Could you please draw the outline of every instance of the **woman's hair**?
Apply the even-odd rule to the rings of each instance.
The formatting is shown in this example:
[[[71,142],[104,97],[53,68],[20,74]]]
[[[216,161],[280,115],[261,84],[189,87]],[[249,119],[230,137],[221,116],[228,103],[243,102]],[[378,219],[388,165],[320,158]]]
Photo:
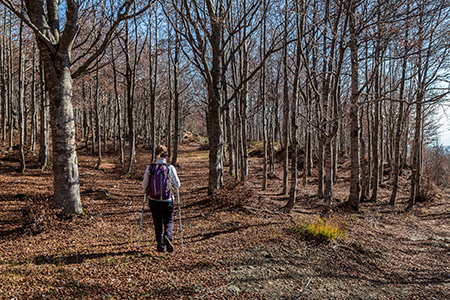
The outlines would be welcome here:
[[[158,158],[165,154],[166,156],[167,154],[167,147],[163,145],[160,145],[156,148],[155,153],[156,158]]]

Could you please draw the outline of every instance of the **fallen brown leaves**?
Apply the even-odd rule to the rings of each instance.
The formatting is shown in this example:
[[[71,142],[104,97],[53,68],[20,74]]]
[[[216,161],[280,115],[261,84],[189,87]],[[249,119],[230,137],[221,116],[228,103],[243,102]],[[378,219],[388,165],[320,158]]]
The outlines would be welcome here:
[[[398,204],[394,207],[387,205],[391,190],[385,181],[377,203],[364,203],[357,213],[336,204],[328,217],[339,221],[347,231],[346,237],[327,244],[316,243],[290,231],[301,220],[312,221],[323,209],[322,202],[315,197],[316,185],[312,179],[305,189],[299,185],[298,202],[290,215],[278,213],[288,199],[281,194],[281,174],[270,179],[268,191],[261,191],[261,158],[250,158],[249,175],[244,185],[227,176],[221,193],[207,196],[207,152],[193,145],[181,145],[178,171],[182,184],[181,193],[184,253],[181,249],[178,212],[175,213],[175,253],[157,253],[150,212],[145,211],[140,253],[136,251],[142,198],[140,181],[149,159],[148,151],[139,152],[132,176],[125,176],[115,154],[103,152],[104,170],[94,170],[97,158],[84,151],[79,151],[82,202],[86,210],[83,216],[61,219],[52,207],[51,196],[52,192],[51,173],[32,169],[23,174],[17,173],[18,161],[11,153],[1,152],[0,177],[0,254],[0,299],[288,299],[341,299],[448,299],[450,283],[449,254],[450,243],[449,228],[450,209],[448,193],[433,202],[418,203],[409,214],[403,212],[407,199],[407,184],[403,184]],[[334,189],[335,198],[346,199],[348,191],[347,173],[340,173]]]

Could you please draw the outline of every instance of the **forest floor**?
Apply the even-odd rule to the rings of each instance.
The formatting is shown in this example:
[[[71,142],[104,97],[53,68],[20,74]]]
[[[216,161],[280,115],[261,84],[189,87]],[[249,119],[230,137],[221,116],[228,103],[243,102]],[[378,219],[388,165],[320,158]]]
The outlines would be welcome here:
[[[18,173],[19,162],[17,153],[0,150],[0,299],[450,299],[450,196],[447,190],[434,202],[419,203],[408,213],[403,212],[406,205],[408,184],[403,177],[398,202],[395,206],[389,206],[390,186],[384,181],[376,203],[363,203],[358,212],[346,210],[337,200],[327,220],[345,230],[346,235],[327,244],[311,240],[291,230],[299,223],[316,221],[325,208],[316,196],[317,182],[313,176],[305,188],[299,183],[297,204],[291,214],[278,213],[288,199],[281,194],[281,167],[277,164],[276,177],[269,179],[267,191],[261,191],[262,173],[262,158],[250,157],[249,175],[244,187],[227,176],[225,191],[211,197],[207,196],[208,164],[208,151],[201,151],[198,144],[181,144],[177,169],[182,185],[180,189],[183,232],[183,247],[180,238],[178,210],[175,210],[174,253],[157,253],[150,211],[145,209],[140,251],[136,251],[143,198],[141,180],[150,156],[148,150],[139,149],[132,176],[125,176],[116,154],[105,153],[100,171],[95,169],[97,159],[82,149],[78,150],[81,197],[85,212],[82,216],[60,219],[51,205],[52,171],[41,171],[36,168],[37,157],[29,155],[29,168],[24,174]],[[346,161],[340,169],[334,189],[334,199],[348,198],[348,166]]]

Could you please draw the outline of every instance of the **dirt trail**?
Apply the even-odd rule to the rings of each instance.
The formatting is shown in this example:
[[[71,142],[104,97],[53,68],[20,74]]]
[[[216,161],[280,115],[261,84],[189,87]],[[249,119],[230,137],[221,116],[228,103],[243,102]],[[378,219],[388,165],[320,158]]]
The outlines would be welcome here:
[[[211,197],[207,196],[207,171],[208,151],[198,151],[198,145],[181,145],[178,172],[182,185],[181,190],[184,253],[181,248],[178,224],[178,212],[175,213],[175,253],[157,253],[150,214],[146,209],[140,252],[136,252],[142,197],[140,182],[149,158],[148,151],[139,153],[135,171],[131,177],[123,176],[116,158],[104,153],[104,170],[94,170],[96,159],[79,150],[82,202],[86,209],[85,215],[67,220],[53,219],[35,212],[34,224],[24,226],[24,218],[30,219],[29,198],[41,202],[40,208],[48,212],[51,192],[51,173],[32,170],[23,175],[15,172],[19,162],[5,152],[1,152],[0,177],[0,234],[0,299],[243,299],[299,299],[301,294],[303,299],[450,299],[449,236],[450,205],[448,192],[439,202],[418,204],[409,215],[401,212],[406,200],[401,197],[396,207],[387,206],[389,187],[381,188],[379,203],[364,204],[359,213],[343,211],[337,205],[330,216],[347,231],[345,238],[326,244],[309,241],[290,230],[300,220],[315,220],[323,208],[314,196],[315,186],[313,181],[305,188],[299,186],[298,203],[291,215],[277,213],[287,199],[280,194],[281,176],[270,179],[268,192],[259,191],[262,178],[261,159],[250,158],[250,174],[245,187],[238,185],[233,189]],[[346,177],[338,178],[334,193],[335,198],[345,199],[348,189]],[[227,177],[226,181],[229,186],[232,179]],[[401,191],[406,195],[406,184]],[[32,235],[32,230],[43,232]]]

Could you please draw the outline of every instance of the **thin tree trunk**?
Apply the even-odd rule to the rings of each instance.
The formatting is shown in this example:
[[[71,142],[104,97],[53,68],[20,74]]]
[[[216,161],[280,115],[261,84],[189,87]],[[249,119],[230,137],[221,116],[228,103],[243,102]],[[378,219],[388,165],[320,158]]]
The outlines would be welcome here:
[[[406,113],[404,109],[404,96],[407,67],[408,54],[409,50],[407,45],[405,45],[404,50],[404,55],[402,65],[402,72],[400,84],[399,97],[400,104],[398,113],[395,136],[394,143],[394,159],[393,172],[393,187],[389,204],[391,205],[395,205],[398,190],[398,186],[400,173],[401,162],[400,151],[400,144],[403,130],[404,122],[404,118],[406,117]],[[408,40],[409,36],[409,21],[406,21],[406,25],[405,40]],[[407,17],[409,14],[410,6],[408,4],[407,9]]]
[[[174,73],[174,115],[175,113],[174,119],[174,148],[172,156],[172,165],[176,165],[177,161],[178,153],[178,145],[180,138],[180,115],[179,117],[180,103],[179,82],[179,63],[180,43],[180,39],[178,31],[177,32],[178,28],[176,28],[175,33],[175,47],[173,71]],[[178,22],[175,23],[178,24]]]
[[[100,119],[99,98],[100,89],[99,84],[99,66],[97,61],[96,72],[96,87],[94,103],[95,116],[96,138],[96,139],[98,143],[98,158],[97,162],[96,169],[99,169],[102,161],[101,136]],[[105,124],[102,125],[105,126]]]
[[[411,210],[415,203],[416,199],[419,194],[420,187],[421,167],[421,162],[422,136],[422,112],[423,86],[419,90],[416,100],[416,109],[415,130],[413,150],[412,157],[412,167],[411,184],[411,188],[408,205],[406,211]]]
[[[8,50],[9,54],[8,65],[8,96],[9,102],[8,100],[9,108],[8,106],[9,113],[8,111],[9,119],[8,117],[9,133],[9,144],[8,151],[12,151],[13,147],[14,125],[16,120],[14,115],[13,108],[13,93],[14,87],[13,74],[14,70],[13,59],[12,33],[12,15],[10,15],[9,20],[9,34],[8,32],[9,37]]]
[[[319,136],[318,139],[318,160],[317,164],[318,174],[318,189],[317,196],[320,200],[324,198],[324,169],[325,151],[323,142],[323,138]]]
[[[375,113],[373,122],[372,149],[373,166],[372,187],[372,194],[370,200],[372,203],[377,201],[379,183],[380,173],[379,175],[380,170],[379,157],[379,143],[380,139],[379,135],[380,113],[380,107],[381,103],[380,103],[379,80],[379,71],[376,67],[375,74]],[[378,64],[378,61],[376,59],[375,64]]]
[[[169,20],[167,21],[168,39],[168,75],[168,91],[169,95],[168,104],[167,120],[166,141],[168,149],[168,155],[169,159],[171,157],[172,143],[172,113],[173,99],[172,76],[172,62],[171,55],[172,49],[171,47],[172,45],[170,29]]]
[[[360,130],[360,139],[361,145],[360,149],[361,155],[360,159],[361,161],[361,201],[362,201],[366,200],[368,192],[367,177],[367,172],[366,157],[365,159],[366,153],[366,145],[364,137],[363,130]],[[360,121],[361,127],[362,129],[362,118],[363,120],[362,116],[359,121]]]
[[[1,119],[2,117],[1,123],[2,127],[1,129],[3,146],[6,140],[7,130],[7,121],[8,115],[7,110],[8,106],[7,87],[7,77],[6,72],[7,72],[6,49],[6,38],[7,34],[6,29],[7,17],[6,8],[4,11],[2,25],[2,34],[0,48],[0,93],[2,114]]]
[[[284,83],[283,87],[284,109],[284,128],[283,145],[284,149],[283,164],[283,173],[282,192],[283,196],[288,194],[288,178],[289,156],[289,108],[289,102],[288,79],[288,61],[287,63],[288,56],[287,52],[288,24],[288,1],[286,0],[285,3],[285,16],[284,39],[283,66]]]
[[[20,132],[19,137],[19,143],[20,165],[19,172],[24,174],[26,167],[24,148],[25,122],[24,109],[24,68],[23,33],[23,23],[24,22],[20,21],[19,38],[19,75],[18,73],[19,81],[19,86],[18,84],[19,92],[18,100],[19,108],[19,128]]]
[[[33,50],[32,69],[32,73],[31,94],[32,116],[31,125],[31,151],[34,153],[36,149],[36,142],[38,134],[38,130],[37,117],[38,109],[36,101],[36,73],[37,71],[36,54],[37,49],[35,44],[33,44]]]
[[[267,188],[268,174],[267,164],[268,160],[267,154],[268,156],[268,137],[267,130],[268,132],[267,123],[267,112],[266,83],[266,64],[264,64],[261,71],[261,84],[260,82],[261,89],[260,91],[261,95],[263,108],[262,111],[263,149],[263,176],[262,189],[264,192]],[[267,43],[266,34],[266,17],[263,20],[263,28],[261,38],[262,50],[260,55],[263,57],[265,56]],[[266,0],[263,0],[263,7],[265,10],[266,4]]]
[[[151,141],[152,157],[152,161],[156,160],[155,153],[157,140],[156,137],[156,94],[158,67],[158,23],[156,20],[158,19],[157,12],[157,6],[156,4],[155,13],[155,46],[156,44],[154,57],[152,60],[152,42],[150,37],[149,48],[149,72],[150,84],[149,82],[150,90],[150,97],[151,129],[150,127],[151,133]],[[159,137],[158,139],[158,145],[159,143]]]
[[[40,170],[45,171],[48,165],[49,151],[50,149],[49,144],[49,140],[50,132],[49,134],[50,118],[49,97],[48,97],[46,80],[45,79],[45,71],[42,63],[42,59],[40,59],[40,77],[41,91],[40,128],[40,149],[39,154]]]
[[[241,115],[240,127],[241,131],[241,143],[242,147],[241,168],[241,181],[244,182],[248,174],[248,144],[247,146],[248,134],[247,130],[248,122],[248,84],[246,83],[242,86],[240,95]],[[243,20],[242,36],[241,40],[242,45],[240,49],[240,79],[241,81],[245,80],[248,76],[248,43],[246,39],[247,33],[247,21],[245,16]],[[247,4],[246,0],[244,0],[242,4],[243,6],[243,14],[246,15],[247,9]]]
[[[300,17],[300,11],[303,11],[303,0],[300,4],[301,8],[299,8],[299,4],[297,0],[295,3],[296,11],[296,21],[298,37],[297,38],[296,61],[294,74],[293,91],[293,104],[291,118],[292,116],[291,124],[292,128],[291,132],[292,136],[292,145],[291,172],[291,183],[288,202],[286,206],[286,210],[290,212],[293,208],[296,202],[297,193],[298,173],[298,127],[299,129],[298,120],[298,110],[299,84],[300,77],[301,59],[301,52],[303,33],[303,17]]]
[[[135,105],[134,96],[134,70],[132,70],[130,56],[130,51],[129,47],[130,43],[129,38],[129,29],[128,22],[126,22],[125,43],[126,70],[125,78],[126,80],[126,87],[128,122],[129,142],[130,148],[129,159],[128,163],[127,174],[131,173],[133,163],[135,158],[136,150],[136,136],[135,132],[134,109],[134,103]]]
[[[349,44],[351,59],[351,95],[350,100],[351,104],[350,111],[350,129],[351,147],[350,149],[351,165],[350,189],[349,200],[354,210],[359,210],[360,198],[360,178],[359,135],[359,93],[359,68],[358,45],[358,34],[355,27],[356,17],[356,4],[351,1],[349,24],[350,39]]]

